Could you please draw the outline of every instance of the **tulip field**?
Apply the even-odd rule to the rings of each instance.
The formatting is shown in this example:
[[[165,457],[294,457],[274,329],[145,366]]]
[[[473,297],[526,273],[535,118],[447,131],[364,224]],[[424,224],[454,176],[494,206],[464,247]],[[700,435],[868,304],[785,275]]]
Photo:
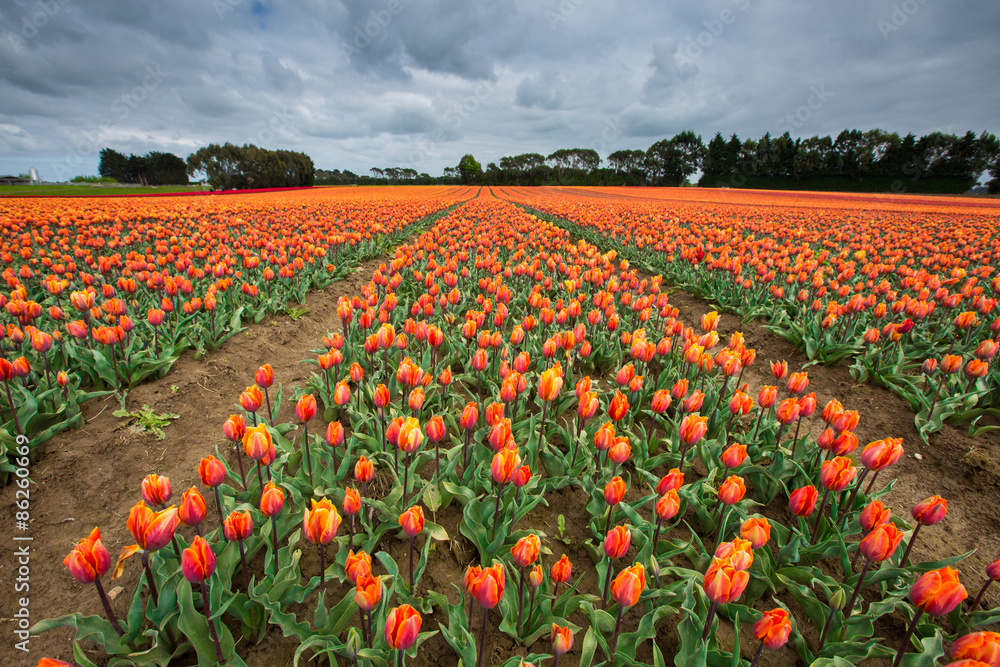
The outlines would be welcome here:
[[[404,187],[326,189],[171,199],[0,199],[0,259],[9,292],[2,294],[0,479],[14,537],[30,540],[31,605],[10,584],[0,596],[13,638],[32,648],[10,664],[143,665],[675,665],[1000,666],[1000,527],[996,513],[1000,377],[992,365],[1000,335],[997,221],[1000,206],[989,200],[657,189]],[[13,582],[18,573],[16,545],[0,548],[0,579]],[[154,431],[136,430],[159,412]]]

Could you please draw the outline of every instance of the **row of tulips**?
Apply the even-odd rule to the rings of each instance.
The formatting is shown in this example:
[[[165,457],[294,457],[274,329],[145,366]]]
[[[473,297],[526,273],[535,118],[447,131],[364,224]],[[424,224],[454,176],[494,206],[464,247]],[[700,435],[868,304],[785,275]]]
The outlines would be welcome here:
[[[947,641],[958,659],[997,656],[997,636],[972,630],[1000,620],[1000,610],[958,609],[967,596],[953,567],[968,554],[931,562],[907,563],[919,529],[944,520],[948,503],[934,496],[912,509],[913,526],[887,509],[875,481],[903,455],[902,441],[890,436],[862,447],[855,432],[861,416],[833,400],[820,408],[806,372],[771,363],[775,384],[752,390],[742,379],[757,357],[738,334],[720,342],[717,314],[708,314],[695,329],[679,321],[657,279],[644,281],[630,266],[522,210],[484,196],[455,209],[377,270],[361,294],[340,304],[341,329],[323,339],[312,380],[294,391],[295,421],[281,424],[274,374],[264,365],[238,400],[242,410],[221,426],[225,447],[203,462],[199,477],[214,497],[219,526],[209,531],[205,498],[195,487],[172,509],[164,478],[150,478],[127,525],[138,543],[123,550],[119,563],[140,552],[144,569],[124,625],[73,614],[35,627],[74,626],[79,639],[98,640],[116,660],[162,664],[184,651],[196,651],[200,664],[243,664],[228,626],[211,622],[227,614],[248,639],[259,641],[271,623],[300,642],[299,653],[381,665],[416,658],[422,644],[453,652],[467,665],[484,663],[490,627],[511,638],[518,648],[503,664],[554,662],[577,646],[579,664],[664,664],[663,646],[672,646],[676,665],[759,662],[764,651],[790,644],[807,663],[841,664],[894,655],[897,663],[944,657]],[[421,581],[429,563],[452,538],[426,515],[450,517],[473,550],[458,590],[434,590]],[[539,531],[539,518],[558,493],[583,507],[586,519],[572,531],[580,541]],[[217,562],[204,592],[193,590],[184,557],[201,536]],[[885,617],[910,628],[902,642],[877,637],[876,622]],[[749,625],[759,643],[755,655],[741,656],[739,632]],[[111,562],[102,554],[99,563],[82,581],[99,581]],[[314,543],[320,565],[302,566],[303,548]],[[673,639],[662,625],[673,614],[679,618]],[[721,624],[732,626],[733,641],[722,640]],[[858,574],[851,552],[865,557]],[[211,560],[199,541],[200,564]],[[328,608],[326,595],[343,596]]]
[[[422,193],[406,189],[378,196],[328,190],[226,198],[169,199],[37,200],[0,203],[0,219],[6,232],[0,240],[0,271],[10,291],[0,297],[0,483],[12,472],[6,456],[16,435],[28,435],[35,446],[61,430],[81,424],[80,403],[106,392],[124,393],[142,380],[164,374],[185,349],[214,350],[248,323],[284,309],[290,300],[302,301],[307,290],[327,284],[404,235],[411,226],[453,205],[468,192],[441,188]]]
[[[999,415],[996,399],[1000,376],[990,365],[1000,339],[1000,319],[995,311],[1000,284],[996,269],[997,247],[990,231],[996,212],[980,208],[961,210],[945,202],[936,209],[884,211],[872,217],[863,198],[846,207],[832,194],[833,207],[825,209],[820,195],[803,202],[787,195],[761,195],[755,205],[732,206],[721,194],[718,202],[686,202],[683,193],[629,198],[593,192],[542,189],[506,189],[511,200],[554,216],[592,242],[615,247],[626,257],[669,278],[671,283],[696,291],[747,319],[766,318],[770,329],[803,349],[811,360],[826,364],[853,358],[852,374],[860,381],[869,379],[891,387],[911,403],[922,437],[941,428],[943,419],[966,421],[988,414]]]

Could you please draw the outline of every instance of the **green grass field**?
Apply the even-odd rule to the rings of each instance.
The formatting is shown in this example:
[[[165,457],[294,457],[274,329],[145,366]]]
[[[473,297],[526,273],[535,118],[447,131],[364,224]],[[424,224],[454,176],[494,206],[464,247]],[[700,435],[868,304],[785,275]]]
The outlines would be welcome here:
[[[89,196],[102,195],[130,195],[156,193],[189,192],[196,192],[208,189],[200,185],[140,187],[109,184],[83,184],[26,185],[0,186],[0,196],[53,195]]]

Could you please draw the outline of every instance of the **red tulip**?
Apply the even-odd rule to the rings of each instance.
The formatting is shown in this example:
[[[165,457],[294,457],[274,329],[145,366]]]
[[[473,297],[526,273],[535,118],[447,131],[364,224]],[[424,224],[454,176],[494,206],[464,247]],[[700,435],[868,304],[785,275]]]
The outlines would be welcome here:
[[[172,494],[171,484],[168,477],[151,474],[145,477],[140,486],[141,495],[145,501],[151,505],[163,505],[168,502]]]

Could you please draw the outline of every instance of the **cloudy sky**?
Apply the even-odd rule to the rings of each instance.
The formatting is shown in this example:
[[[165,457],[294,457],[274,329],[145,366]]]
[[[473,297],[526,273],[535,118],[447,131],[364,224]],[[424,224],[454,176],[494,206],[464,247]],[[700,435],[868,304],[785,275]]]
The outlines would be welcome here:
[[[691,128],[708,140],[716,132],[758,137],[767,132],[804,136],[878,127],[903,133],[1000,131],[1000,92],[993,69],[1000,60],[1000,3],[990,0],[957,3],[938,0],[713,0],[669,3],[659,0],[273,0],[0,0],[0,174],[38,169],[46,181],[96,173],[100,148],[109,146],[123,152],[170,151],[184,157],[207,143],[248,143],[307,152],[318,167],[367,173],[371,167],[405,166],[436,176],[470,152],[485,166],[505,155],[576,147],[594,147],[603,157],[620,148],[646,148],[657,140]]]

